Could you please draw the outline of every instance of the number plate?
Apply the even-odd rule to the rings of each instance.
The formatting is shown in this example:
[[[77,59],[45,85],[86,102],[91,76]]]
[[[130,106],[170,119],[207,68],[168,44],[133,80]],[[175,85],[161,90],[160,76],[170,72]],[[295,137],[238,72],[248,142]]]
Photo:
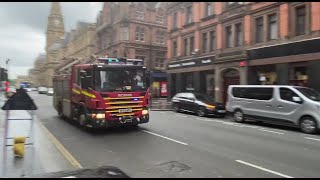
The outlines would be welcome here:
[[[132,109],[119,109],[119,113],[121,113],[132,112]]]
[[[226,113],[226,110],[218,110],[219,113]]]

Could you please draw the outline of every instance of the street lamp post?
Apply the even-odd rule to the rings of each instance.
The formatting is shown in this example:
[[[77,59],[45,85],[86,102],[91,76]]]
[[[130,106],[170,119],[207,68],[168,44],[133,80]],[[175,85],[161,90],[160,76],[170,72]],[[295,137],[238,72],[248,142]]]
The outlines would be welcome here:
[[[8,59],[6,60],[7,72],[7,78],[9,82],[9,63],[10,59]]]
[[[10,59],[8,59],[6,60],[6,64],[7,68],[6,66],[7,70],[7,81],[8,87],[9,85],[9,63]],[[9,92],[9,87],[8,88],[7,86],[8,90],[8,91],[4,92],[6,93],[6,97],[8,97]]]

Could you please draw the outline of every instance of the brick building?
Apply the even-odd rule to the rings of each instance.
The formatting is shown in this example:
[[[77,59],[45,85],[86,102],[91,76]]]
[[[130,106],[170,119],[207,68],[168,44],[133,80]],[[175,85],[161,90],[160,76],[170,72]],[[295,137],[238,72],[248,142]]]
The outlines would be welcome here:
[[[166,23],[164,3],[146,2],[128,3],[130,2],[105,2],[102,10],[99,15],[97,20],[96,39],[96,48],[97,46],[96,54],[99,55],[119,56],[133,58],[139,58],[144,59],[149,69],[157,69],[161,70],[165,68],[164,64],[166,52],[165,40],[166,38]]]
[[[308,86],[320,90],[320,85],[317,81],[317,73],[320,69],[320,46],[316,45],[320,43],[320,2],[176,2],[169,4],[167,9],[169,34],[167,42],[168,50],[167,57],[169,62],[167,68],[169,74],[168,79],[168,98],[172,97],[176,92],[189,91],[206,93],[215,97],[216,101],[225,102],[227,87],[232,84],[296,84]]]
[[[167,49],[166,46],[167,26],[166,14],[165,12],[167,3],[161,2],[105,2],[102,10],[99,15],[97,20],[96,37],[96,55],[101,56],[106,56],[136,58],[143,59],[148,70],[152,70],[153,86],[153,95],[160,96],[161,83],[166,82],[165,63]]]

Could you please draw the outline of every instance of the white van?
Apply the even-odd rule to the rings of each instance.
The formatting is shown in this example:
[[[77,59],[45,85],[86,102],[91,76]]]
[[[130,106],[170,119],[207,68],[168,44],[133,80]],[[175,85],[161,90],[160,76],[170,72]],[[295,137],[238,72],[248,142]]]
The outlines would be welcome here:
[[[312,134],[317,132],[320,127],[320,93],[312,89],[303,87],[295,86],[269,85],[232,85],[228,87],[228,97],[226,105],[227,111],[233,114],[234,120],[237,122],[243,122],[247,119],[249,119],[282,125],[299,127],[303,132]]]

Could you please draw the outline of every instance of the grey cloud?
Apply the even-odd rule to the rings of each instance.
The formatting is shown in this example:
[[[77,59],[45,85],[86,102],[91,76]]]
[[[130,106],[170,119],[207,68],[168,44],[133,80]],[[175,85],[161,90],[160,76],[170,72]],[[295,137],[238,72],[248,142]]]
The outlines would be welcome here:
[[[10,78],[14,78],[20,74],[25,76],[29,69],[33,67],[33,64],[39,53],[43,53],[45,46],[45,34],[47,26],[47,21],[50,10],[51,2],[0,2],[0,39],[1,37],[0,46],[0,66],[5,66],[5,60],[8,58],[12,59],[10,66],[11,71]],[[60,3],[66,31],[69,31],[73,28],[75,28],[78,21],[95,22],[98,13],[102,8],[103,2],[98,2],[92,6],[89,2],[62,2]]]
[[[30,26],[36,30],[43,32],[45,32],[47,27],[47,22],[48,16],[50,12],[50,8],[51,2],[0,2],[0,11],[4,16],[0,16],[0,21],[2,25],[11,24],[24,24]],[[102,7],[103,2],[98,2],[96,6],[90,6],[88,2],[61,2],[60,5],[61,5],[62,13],[64,18],[66,30],[68,31],[76,26],[76,22],[79,20],[91,22],[95,22],[98,13]]]

